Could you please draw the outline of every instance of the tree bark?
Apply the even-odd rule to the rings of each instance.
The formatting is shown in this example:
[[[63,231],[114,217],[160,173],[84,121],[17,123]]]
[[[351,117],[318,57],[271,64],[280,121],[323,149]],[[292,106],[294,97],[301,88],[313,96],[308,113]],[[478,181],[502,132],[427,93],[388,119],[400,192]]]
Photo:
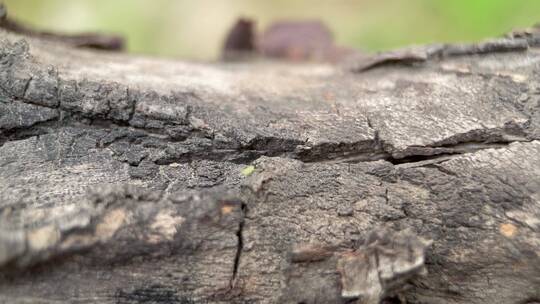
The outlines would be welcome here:
[[[60,43],[0,31],[0,302],[13,303],[432,303],[540,303],[540,53],[534,33],[472,45],[428,46],[356,59],[344,66],[271,62],[225,63],[192,63],[70,48]]]

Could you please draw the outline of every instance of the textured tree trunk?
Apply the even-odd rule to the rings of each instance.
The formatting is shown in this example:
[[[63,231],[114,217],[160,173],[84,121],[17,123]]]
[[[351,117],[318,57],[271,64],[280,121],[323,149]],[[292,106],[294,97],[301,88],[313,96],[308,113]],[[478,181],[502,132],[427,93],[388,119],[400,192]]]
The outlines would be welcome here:
[[[429,46],[357,59],[346,66],[254,62],[201,64],[74,49],[61,44],[0,32],[0,302],[12,303],[446,303],[540,303],[540,55],[535,34],[470,45]]]

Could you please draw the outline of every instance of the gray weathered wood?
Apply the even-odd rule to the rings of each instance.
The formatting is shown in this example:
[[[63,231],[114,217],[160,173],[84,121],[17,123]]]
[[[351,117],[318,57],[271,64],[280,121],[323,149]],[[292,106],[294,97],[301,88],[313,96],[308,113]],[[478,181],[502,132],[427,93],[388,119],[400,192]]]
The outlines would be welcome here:
[[[535,32],[473,45],[436,45],[359,58],[343,66],[270,62],[221,63],[195,63],[74,49],[64,45],[0,31],[0,302],[14,303],[320,303],[400,303],[533,303],[540,301],[540,53]]]

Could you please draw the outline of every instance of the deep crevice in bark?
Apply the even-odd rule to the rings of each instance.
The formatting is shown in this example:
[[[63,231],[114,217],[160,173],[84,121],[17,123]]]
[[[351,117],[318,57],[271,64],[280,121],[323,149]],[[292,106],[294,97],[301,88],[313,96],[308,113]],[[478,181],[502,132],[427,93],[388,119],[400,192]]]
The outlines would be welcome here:
[[[35,136],[39,136],[44,135],[49,133],[51,128],[56,128],[59,122],[58,118],[51,119],[39,122],[27,127],[22,127],[5,130],[0,130],[0,147],[2,147],[5,143],[13,141],[24,140]]]
[[[231,291],[235,286],[237,277],[239,269],[241,257],[244,245],[243,231],[244,229],[245,219],[247,211],[247,204],[242,201],[241,208],[241,219],[239,223],[237,234],[238,241],[237,246],[233,269],[232,276],[230,281],[230,285]]]
[[[418,163],[426,161],[432,161],[437,162],[437,160],[445,161],[450,158],[469,153],[473,153],[479,151],[489,149],[498,149],[505,148],[513,142],[530,142],[531,140],[526,141],[521,140],[517,141],[493,142],[490,143],[482,142],[463,142],[458,144],[452,145],[430,146],[420,147],[434,150],[439,148],[448,149],[448,152],[423,155],[412,155],[401,158],[396,158],[391,156],[384,159],[395,165]]]
[[[301,143],[295,140],[289,140],[277,138],[267,138],[263,137],[255,139],[247,145],[236,148],[226,149],[203,149],[198,152],[192,152],[182,156],[156,160],[155,163],[159,165],[167,165],[173,163],[188,163],[195,160],[203,159],[219,161],[229,161],[240,164],[248,164],[262,156],[294,158],[306,163],[327,162],[341,162],[354,163],[381,160],[385,160],[395,165],[443,160],[466,153],[473,153],[480,150],[504,148],[514,141],[526,142],[531,140],[499,141],[467,141],[451,144],[410,147],[412,149],[425,149],[427,154],[419,154],[402,157],[395,157],[383,149],[378,139],[378,132],[376,132],[376,139],[368,149],[363,143],[319,145],[312,147],[308,150],[300,153],[295,151]],[[26,139],[31,137],[48,133],[50,128],[56,129],[71,125],[70,121],[79,121],[88,119],[88,125],[103,129],[125,128],[145,132],[147,136],[165,136],[161,140],[164,146],[168,143],[183,142],[190,138],[207,138],[204,133],[196,130],[190,131],[188,137],[176,140],[170,138],[160,129],[153,130],[131,126],[128,122],[101,118],[85,118],[82,114],[70,113],[65,117],[55,118],[39,122],[27,127],[21,127],[0,131],[0,146],[9,141]],[[102,146],[106,148],[116,141],[124,139],[120,137]]]

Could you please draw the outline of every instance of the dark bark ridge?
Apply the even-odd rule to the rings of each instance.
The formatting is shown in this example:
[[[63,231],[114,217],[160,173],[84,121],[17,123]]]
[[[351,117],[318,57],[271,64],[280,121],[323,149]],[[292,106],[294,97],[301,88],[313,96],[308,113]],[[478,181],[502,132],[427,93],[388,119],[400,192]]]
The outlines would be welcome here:
[[[540,300],[540,105],[538,80],[540,57],[533,33],[469,46],[425,46],[404,55],[397,52],[366,61],[345,69],[327,65],[264,63],[228,63],[198,64],[70,49],[50,42],[0,31],[0,300],[18,303],[34,302],[169,303],[349,303],[401,302],[414,303],[532,303]]]

